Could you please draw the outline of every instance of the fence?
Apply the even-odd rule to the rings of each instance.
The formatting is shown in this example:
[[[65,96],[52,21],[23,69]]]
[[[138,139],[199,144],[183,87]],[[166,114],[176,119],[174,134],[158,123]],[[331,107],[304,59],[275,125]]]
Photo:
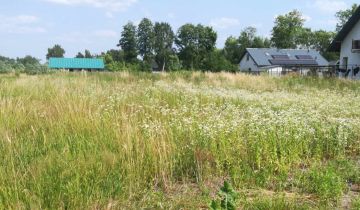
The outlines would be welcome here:
[[[345,68],[341,68],[341,66],[337,65],[333,65],[329,66],[292,66],[281,66],[261,69],[260,71],[251,71],[245,72],[254,75],[267,74],[273,76],[283,76],[291,74],[293,75],[308,76],[330,77],[334,77],[352,79],[360,79],[360,66],[356,65],[349,65]]]

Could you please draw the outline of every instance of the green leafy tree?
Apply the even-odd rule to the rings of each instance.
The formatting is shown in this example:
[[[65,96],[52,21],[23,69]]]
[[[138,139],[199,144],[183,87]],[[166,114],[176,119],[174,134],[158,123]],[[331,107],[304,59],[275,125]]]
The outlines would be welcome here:
[[[328,50],[327,50],[330,45],[336,34],[335,32],[330,32],[322,30],[320,30],[312,32],[312,48],[316,49],[318,51],[327,59],[331,61],[336,60],[339,58],[339,53],[335,52],[328,52]]]
[[[253,27],[246,27],[241,33],[239,37],[239,43],[243,50],[247,48],[252,46],[253,45],[253,41],[256,36],[257,29]]]
[[[179,58],[182,62],[185,68],[189,69],[193,69],[196,65],[199,53],[198,38],[198,34],[197,27],[192,24],[185,24],[178,29],[177,36],[175,42],[178,49]]]
[[[300,28],[297,35],[295,42],[297,48],[307,49],[312,48],[313,42],[313,33],[311,29],[309,28]]]
[[[137,50],[136,31],[136,26],[132,23],[130,22],[124,26],[121,34],[121,38],[118,45],[124,52],[124,57],[126,62],[131,63],[135,63],[137,60],[137,54],[138,56]]]
[[[241,33],[238,39],[239,39],[239,43],[241,51],[241,55],[246,49],[247,48],[266,48],[270,47],[270,40],[257,36],[257,29],[253,27],[246,27]]]
[[[153,58],[154,54],[153,52],[154,50],[154,38],[155,34],[154,30],[154,26],[150,19],[144,18],[140,23],[137,30],[137,48],[139,53],[142,57],[144,62],[150,63]]]
[[[223,53],[226,58],[230,63],[234,65],[239,65],[241,56],[245,53],[247,47],[248,48],[268,48],[272,45],[271,44],[270,40],[257,35],[257,29],[253,27],[248,27],[241,31],[241,35],[237,38],[232,36],[227,39],[224,46]]]
[[[192,24],[186,24],[179,28],[177,35],[176,41],[175,42],[178,48],[179,52],[179,57],[183,64],[185,68],[192,69],[196,68],[199,69],[204,69],[204,61],[215,49],[216,42],[217,38],[217,34],[211,27],[207,27],[200,24],[196,26]]]
[[[223,51],[225,58],[233,64],[237,64],[240,63],[240,59],[243,52],[241,45],[240,47],[239,39],[235,37],[231,36],[232,37],[227,38]]]
[[[40,60],[36,58],[29,55],[28,55],[23,58],[17,58],[17,63],[20,63],[25,66],[30,65],[40,65]]]
[[[210,27],[203,26],[199,24],[197,27],[197,28],[199,32],[199,41],[198,39],[199,45],[200,65],[200,69],[205,69],[206,71],[206,67],[204,65],[204,60],[213,53],[216,48],[215,49],[217,38],[217,33]]]
[[[275,47],[280,48],[297,48],[299,38],[301,35],[303,31],[303,27],[305,20],[300,12],[296,10],[295,10],[293,11],[292,11],[287,14],[278,16],[275,21],[275,25],[272,30],[272,36],[271,41]]]
[[[214,72],[226,71],[233,72],[237,71],[237,65],[234,65],[228,60],[226,58],[222,51],[223,50],[216,49],[207,56],[204,61],[204,70],[206,70]]]
[[[170,57],[170,56],[174,54],[173,45],[175,36],[173,31],[170,25],[167,23],[162,22],[162,23],[157,22],[154,27],[155,37],[154,44],[155,60],[162,70],[164,72],[167,68],[167,64]]]
[[[85,50],[85,54],[84,57],[87,58],[93,58],[93,57],[90,51],[89,50]]]
[[[108,51],[107,50],[106,55],[110,55],[113,61],[118,62],[123,62],[125,61],[125,57],[124,52],[125,51],[112,49]]]
[[[339,32],[348,21],[350,18],[355,12],[359,6],[359,5],[355,3],[355,4],[352,5],[351,8],[343,10],[338,11],[335,16],[337,17],[338,21],[337,25],[336,26],[336,31]]]
[[[54,47],[50,48],[48,48],[48,52],[46,56],[47,59],[52,58],[50,57],[62,58],[64,57],[65,51],[61,46],[61,45],[56,44]]]
[[[80,52],[79,51],[75,58],[85,58],[85,56]]]

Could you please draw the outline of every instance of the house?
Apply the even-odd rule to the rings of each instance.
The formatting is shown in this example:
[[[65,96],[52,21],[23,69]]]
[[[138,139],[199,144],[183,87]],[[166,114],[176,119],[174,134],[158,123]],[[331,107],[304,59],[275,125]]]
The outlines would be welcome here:
[[[62,69],[71,71],[80,70],[94,71],[97,70],[104,70],[105,68],[104,62],[103,59],[87,58],[50,58],[49,61],[49,68],[54,69],[58,69],[58,70]]]
[[[352,77],[360,79],[360,72],[359,74],[360,66],[360,6],[354,14],[343,27],[337,35],[329,47],[329,51],[336,52],[340,52],[339,71],[339,75],[345,77]]]
[[[268,72],[273,75],[279,75],[290,71],[293,72],[298,72],[302,74],[306,74],[313,69],[319,69],[323,67],[327,67],[329,64],[327,60],[316,50],[298,49],[286,49],[264,48],[247,48],[245,52],[241,58],[240,65],[240,70],[244,72],[249,72],[257,74],[261,72]]]

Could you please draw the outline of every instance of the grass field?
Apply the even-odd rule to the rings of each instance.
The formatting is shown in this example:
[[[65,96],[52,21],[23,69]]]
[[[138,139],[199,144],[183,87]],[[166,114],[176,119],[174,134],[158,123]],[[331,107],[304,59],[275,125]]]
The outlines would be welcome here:
[[[212,200],[222,200],[218,193],[224,181],[229,181],[236,191],[235,205],[240,209],[360,209],[360,82],[342,80],[292,77],[274,78],[263,76],[258,77],[223,73],[215,74],[181,72],[168,74],[122,73],[113,74],[109,73],[60,73],[36,76],[16,75],[0,75],[0,209],[207,209]]]

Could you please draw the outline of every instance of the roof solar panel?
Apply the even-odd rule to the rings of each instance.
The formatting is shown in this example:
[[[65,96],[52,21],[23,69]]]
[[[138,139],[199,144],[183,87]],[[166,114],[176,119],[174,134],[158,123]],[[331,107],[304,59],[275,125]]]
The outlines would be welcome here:
[[[272,58],[275,60],[285,60],[290,59],[288,55],[272,55]]]
[[[317,66],[318,64],[316,60],[305,59],[301,60],[300,59],[296,60],[289,60],[291,59],[286,60],[282,60],[270,59],[269,62],[273,65],[282,65],[286,66],[293,65],[298,65],[313,66]]]
[[[306,59],[314,60],[314,58],[310,55],[296,55],[295,57],[300,60],[308,60]]]

